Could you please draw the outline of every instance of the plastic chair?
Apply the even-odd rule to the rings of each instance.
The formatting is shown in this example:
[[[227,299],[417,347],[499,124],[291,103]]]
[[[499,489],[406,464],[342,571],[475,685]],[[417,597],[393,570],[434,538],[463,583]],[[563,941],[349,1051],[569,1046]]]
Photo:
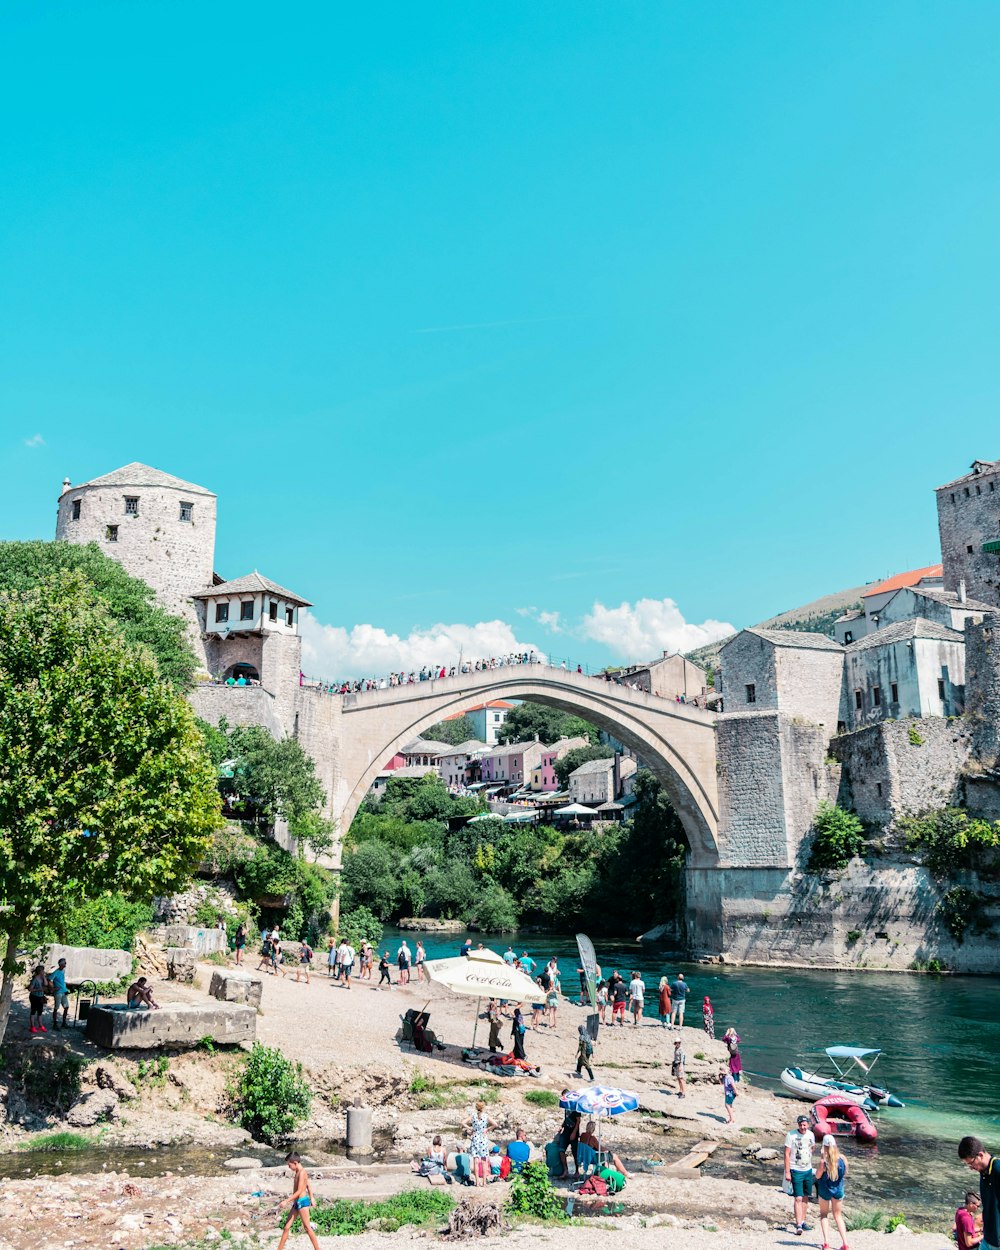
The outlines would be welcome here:
[[[583,1178],[597,1170],[599,1163],[598,1153],[594,1148],[580,1141],[577,1145],[577,1153],[576,1157],[577,1169],[576,1176]]]

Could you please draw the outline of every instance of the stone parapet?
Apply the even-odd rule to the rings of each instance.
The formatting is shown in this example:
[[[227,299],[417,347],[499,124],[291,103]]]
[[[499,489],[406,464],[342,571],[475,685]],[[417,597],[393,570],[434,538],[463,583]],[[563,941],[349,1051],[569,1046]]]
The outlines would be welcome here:
[[[44,964],[47,972],[55,968],[62,957],[67,959],[66,978],[68,984],[77,985],[88,979],[97,982],[114,982],[131,974],[134,959],[130,952],[118,950],[52,944],[36,953],[33,958]]]
[[[250,1006],[212,1000],[202,1004],[167,1004],[158,1010],[132,1009],[122,1006],[105,1006],[91,1007],[88,1018],[86,1036],[88,1040],[108,1049],[137,1048],[156,1048],[169,1045],[180,1046],[194,1046],[207,1037],[219,1044],[253,1045],[256,1034],[256,1010]]]

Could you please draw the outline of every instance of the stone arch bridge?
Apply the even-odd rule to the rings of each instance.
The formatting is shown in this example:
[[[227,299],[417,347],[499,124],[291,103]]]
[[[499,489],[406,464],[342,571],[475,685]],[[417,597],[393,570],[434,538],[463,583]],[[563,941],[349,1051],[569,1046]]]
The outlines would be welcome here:
[[[719,810],[714,713],[599,679],[542,664],[508,666],[379,690],[335,696],[303,690],[301,735],[306,749],[326,756],[309,743],[315,731],[334,742],[325,777],[331,802],[331,813],[344,833],[378,773],[398,750],[441,719],[492,699],[528,700],[576,714],[614,736],[639,756],[659,779],[679,815],[690,845],[689,868],[710,868],[719,862],[718,835]],[[329,707],[315,707],[316,700],[323,700]]]

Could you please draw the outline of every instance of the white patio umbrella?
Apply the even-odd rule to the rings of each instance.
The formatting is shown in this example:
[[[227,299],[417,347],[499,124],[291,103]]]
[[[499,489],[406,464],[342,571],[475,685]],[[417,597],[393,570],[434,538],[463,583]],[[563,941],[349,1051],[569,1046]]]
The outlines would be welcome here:
[[[568,816],[597,815],[597,810],[574,802],[564,807],[555,810],[554,816]]]
[[[479,1004],[483,996],[519,1002],[536,1000],[540,990],[535,982],[519,969],[507,964],[500,955],[489,949],[471,951],[469,956],[461,956],[424,962],[424,970],[430,979],[460,994],[477,997],[477,1010],[472,1043],[474,1047],[479,1015]]]

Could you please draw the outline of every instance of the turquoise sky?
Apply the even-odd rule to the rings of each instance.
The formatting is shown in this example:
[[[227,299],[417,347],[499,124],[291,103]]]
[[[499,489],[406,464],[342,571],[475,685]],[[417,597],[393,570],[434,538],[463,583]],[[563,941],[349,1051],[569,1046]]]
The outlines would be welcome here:
[[[932,487],[1000,451],[998,390],[1000,7],[994,3],[437,3],[431,4],[5,4],[0,20],[4,130],[0,178],[0,428],[4,476],[0,528],[3,537],[51,536],[58,487],[142,459],[220,494],[219,571],[233,577],[255,567],[316,602],[308,659],[329,673],[464,648],[500,649],[509,637],[591,663],[696,641],[703,621],[744,624],[827,592],[938,558]]]

